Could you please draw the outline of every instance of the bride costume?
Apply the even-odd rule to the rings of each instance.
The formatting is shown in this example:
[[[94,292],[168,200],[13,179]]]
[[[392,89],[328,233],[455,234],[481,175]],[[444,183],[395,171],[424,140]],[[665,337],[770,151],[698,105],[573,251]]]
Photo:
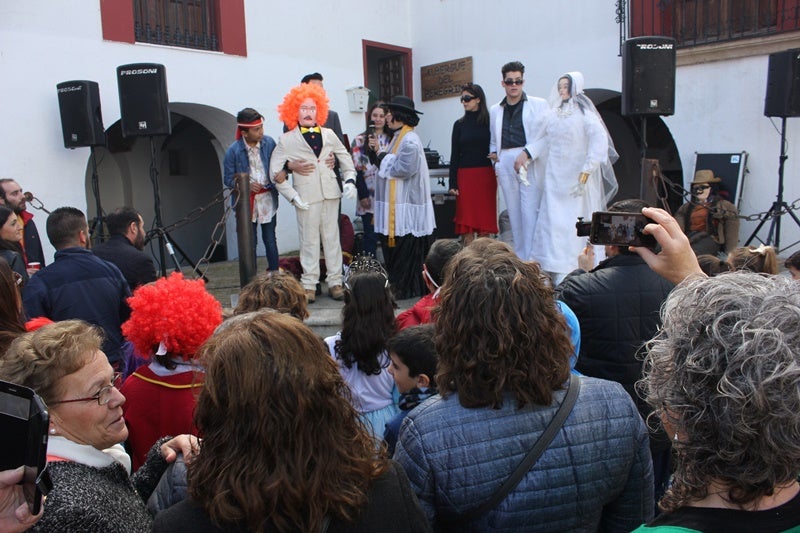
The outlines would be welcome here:
[[[594,211],[604,211],[618,188],[612,165],[619,158],[596,107],[584,93],[584,79],[582,73],[576,71],[564,74],[557,80],[549,101],[554,110],[546,130],[546,139],[549,149],[538,221],[535,228],[532,250],[532,256],[550,276],[555,286],[570,272],[577,267],[577,258],[588,242],[586,237],[577,237],[575,225],[579,216],[589,222]],[[569,95],[566,99],[559,95],[558,82],[563,79],[568,80]]]

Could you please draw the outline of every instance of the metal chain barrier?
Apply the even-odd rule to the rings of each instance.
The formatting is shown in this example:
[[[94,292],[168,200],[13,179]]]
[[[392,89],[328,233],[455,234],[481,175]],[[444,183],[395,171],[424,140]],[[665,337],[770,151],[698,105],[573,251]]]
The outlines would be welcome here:
[[[175,222],[161,229],[161,232],[168,234],[195,221],[211,209],[220,203],[224,203],[226,206],[220,219],[216,224],[213,229],[210,236],[210,242],[202,257],[196,261],[195,267],[192,272],[195,277],[205,279],[205,274],[210,265],[210,259],[225,236],[227,218],[238,202],[238,194],[234,203],[229,201],[234,192],[233,189],[224,188],[213,197],[211,201],[190,211],[186,215]],[[158,234],[156,232],[153,237]]]
[[[691,193],[685,189],[680,185],[662,178],[662,182],[673,191],[680,195],[684,201],[696,205],[701,205],[692,200]],[[758,221],[762,220],[766,217],[774,214],[768,210],[762,212],[746,215],[738,214],[737,217],[743,220],[750,221]],[[777,214],[776,216],[781,216],[788,213],[790,211],[795,211],[800,209],[800,197],[791,203],[788,210],[782,208]],[[720,214],[715,210],[718,208],[711,207],[712,214]]]

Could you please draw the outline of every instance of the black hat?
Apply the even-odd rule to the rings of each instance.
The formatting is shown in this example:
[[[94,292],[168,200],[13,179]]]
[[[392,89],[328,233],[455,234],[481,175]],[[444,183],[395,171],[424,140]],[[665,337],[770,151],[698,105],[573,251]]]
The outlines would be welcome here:
[[[424,113],[417,111],[414,107],[414,103],[412,99],[406,96],[400,95],[395,95],[388,104],[386,104],[389,109],[396,109],[420,115]]]

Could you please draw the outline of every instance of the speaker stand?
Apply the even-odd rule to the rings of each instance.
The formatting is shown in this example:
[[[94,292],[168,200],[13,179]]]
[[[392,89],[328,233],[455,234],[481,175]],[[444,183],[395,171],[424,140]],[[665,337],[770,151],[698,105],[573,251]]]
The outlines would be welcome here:
[[[645,180],[641,179],[646,162],[648,145],[647,144],[647,115],[640,115],[640,144],[641,148],[640,161],[640,199],[644,199],[647,195],[647,190]]]
[[[150,177],[153,188],[154,200],[154,205],[155,227],[148,233],[157,235],[158,239],[159,256],[161,276],[165,278],[167,274],[166,257],[167,251],[175,264],[175,272],[181,272],[180,263],[175,254],[174,249],[178,250],[186,261],[196,270],[197,266],[177,244],[174,240],[170,240],[169,232],[164,228],[161,215],[161,201],[159,184],[158,180],[159,174],[156,162],[156,157],[154,139],[154,135],[149,135],[150,149]],[[208,282],[207,276],[202,276],[203,281]]]
[[[800,221],[791,208],[783,199],[784,185],[784,171],[785,161],[789,158],[786,154],[786,117],[782,117],[781,136],[781,151],[779,159],[778,182],[778,191],[776,200],[765,214],[760,218],[760,222],[744,244],[747,246],[756,238],[758,233],[767,221],[770,220],[770,227],[767,236],[766,241],[760,241],[767,245],[773,245],[777,252],[781,252],[780,245],[780,238],[781,216],[785,213],[789,215],[794,221],[797,226],[800,227]]]
[[[102,208],[100,193],[95,150],[95,145],[90,145],[90,157],[92,168],[91,185],[96,207],[96,214],[91,223],[90,228],[90,238],[95,245],[105,241],[106,234],[104,230],[105,226],[105,215]]]

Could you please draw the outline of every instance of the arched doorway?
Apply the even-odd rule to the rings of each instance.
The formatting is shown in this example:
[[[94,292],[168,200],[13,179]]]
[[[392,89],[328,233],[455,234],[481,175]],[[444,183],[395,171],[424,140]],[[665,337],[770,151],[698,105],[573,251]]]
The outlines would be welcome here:
[[[584,92],[594,103],[603,119],[620,157],[614,168],[619,187],[616,200],[640,197],[641,187],[641,123],[638,118],[621,116],[621,94],[617,91],[602,89],[588,89]],[[650,159],[658,159],[662,174],[673,183],[682,186],[683,180],[682,165],[677,147],[665,123],[657,116],[648,117],[646,136],[648,147],[646,157]],[[669,188],[668,202],[673,213],[682,202],[680,194]]]
[[[217,108],[194,103],[170,103],[172,134],[153,137],[161,203],[161,213],[164,226],[168,226],[184,218],[189,212],[212,201],[222,188],[222,163],[225,147],[219,139],[228,139],[235,130],[235,117]],[[153,188],[150,176],[150,137],[123,137],[118,120],[107,129],[107,147],[96,147],[99,187],[103,211],[108,212],[119,206],[128,205],[137,209],[143,216],[147,230],[152,227],[155,213]],[[210,242],[212,231],[223,215],[225,205],[217,204],[190,223],[171,232],[170,237],[186,254],[191,261],[196,261],[203,255]],[[86,173],[87,214],[90,219],[96,217],[96,208],[91,186],[92,168],[89,160]],[[213,260],[225,260],[231,247],[230,242],[223,242],[214,255]],[[159,256],[155,238],[146,249],[158,262]],[[227,231],[229,241],[232,237],[235,251],[235,231]],[[168,257],[167,270],[174,266]]]

